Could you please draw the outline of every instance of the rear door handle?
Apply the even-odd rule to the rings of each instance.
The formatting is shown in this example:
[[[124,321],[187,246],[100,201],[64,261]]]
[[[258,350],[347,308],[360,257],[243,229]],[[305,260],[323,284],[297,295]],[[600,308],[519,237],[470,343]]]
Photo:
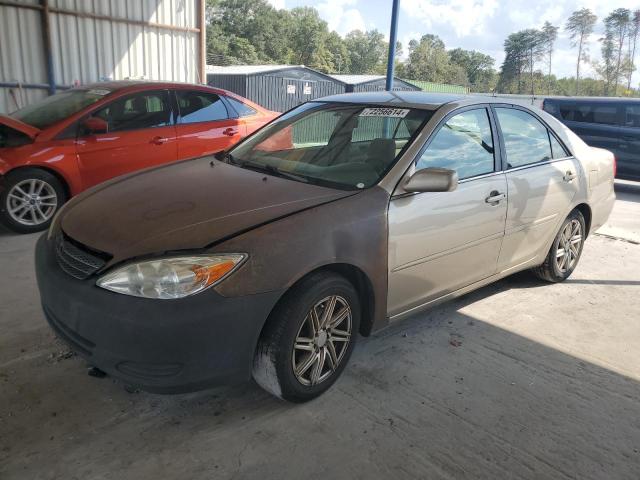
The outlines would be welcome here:
[[[489,195],[489,196],[485,198],[485,202],[492,205],[496,205],[502,200],[506,199],[506,194],[501,192],[496,191],[492,191]]]
[[[577,175],[570,171],[567,171],[563,177],[563,180],[566,182],[570,182],[573,180],[577,177]]]
[[[159,136],[156,136],[152,138],[151,143],[158,145],[161,145],[167,142],[168,140],[168,138]]]
[[[237,134],[237,130],[235,130],[232,128],[226,128],[222,133],[227,136],[233,136]]]

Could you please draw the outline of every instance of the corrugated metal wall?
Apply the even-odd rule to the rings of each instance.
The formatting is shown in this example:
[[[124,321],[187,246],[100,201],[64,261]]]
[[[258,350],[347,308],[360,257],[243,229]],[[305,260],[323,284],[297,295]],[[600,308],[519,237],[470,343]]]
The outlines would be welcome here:
[[[243,96],[267,109],[280,112],[284,112],[307,101],[326,96],[340,93],[344,93],[344,87],[339,82],[298,80],[268,75],[241,75],[219,74],[207,74],[208,85],[228,90]]]
[[[105,79],[141,78],[155,80],[199,82],[200,34],[197,30],[199,26],[199,0],[49,0],[53,68],[56,84],[64,86],[89,83]],[[47,82],[47,73],[43,42],[41,11],[0,4],[0,82],[14,82],[43,84]],[[48,94],[46,89],[0,88],[0,113],[16,110],[16,104],[29,103]],[[184,30],[169,29],[158,26],[126,23],[110,19],[91,18],[90,15],[114,17],[119,19],[180,27]],[[21,0],[21,4],[39,5],[39,0]]]

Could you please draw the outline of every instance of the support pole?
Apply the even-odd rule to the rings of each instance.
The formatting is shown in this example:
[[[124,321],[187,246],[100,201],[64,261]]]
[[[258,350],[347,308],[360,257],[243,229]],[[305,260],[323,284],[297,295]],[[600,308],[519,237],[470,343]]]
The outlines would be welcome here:
[[[48,89],[49,94],[52,95],[56,93],[56,85],[53,61],[53,57],[51,37],[50,21],[49,0],[40,0],[41,10],[41,20],[42,28],[43,46],[46,66]]]
[[[398,13],[400,0],[393,0],[391,23],[390,32],[389,48],[386,78],[386,85],[385,89],[390,92],[393,88],[393,86],[395,63],[395,55],[396,51],[397,35]]]

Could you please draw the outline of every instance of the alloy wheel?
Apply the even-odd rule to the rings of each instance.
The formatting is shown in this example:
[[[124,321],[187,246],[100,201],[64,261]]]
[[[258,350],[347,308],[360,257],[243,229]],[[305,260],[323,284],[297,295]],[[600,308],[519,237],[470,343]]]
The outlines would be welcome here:
[[[314,305],[307,314],[297,334],[292,354],[292,364],[294,375],[299,382],[306,386],[314,386],[326,380],[335,372],[348,349],[352,333],[352,313],[349,304],[342,296],[333,295],[323,299]]]
[[[26,179],[14,185],[7,194],[6,205],[7,212],[13,220],[23,225],[32,226],[39,225],[48,221],[55,213],[58,203],[58,198],[55,190],[52,185],[41,179]]]
[[[565,225],[557,241],[556,256],[556,264],[560,273],[565,273],[574,267],[578,259],[582,242],[582,228],[580,223],[577,219],[573,219]]]

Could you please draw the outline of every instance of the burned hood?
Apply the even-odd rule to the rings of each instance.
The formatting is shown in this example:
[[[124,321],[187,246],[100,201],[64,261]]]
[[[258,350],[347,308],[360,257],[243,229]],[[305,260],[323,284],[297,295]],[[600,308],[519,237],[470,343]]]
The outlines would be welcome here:
[[[240,233],[308,208],[349,196],[355,192],[337,190],[272,176],[220,162],[209,156],[198,159],[180,162],[134,174],[102,184],[73,199],[61,212],[55,228],[61,228],[68,237],[91,248],[112,255],[112,264],[133,257],[181,250],[202,248]]]

